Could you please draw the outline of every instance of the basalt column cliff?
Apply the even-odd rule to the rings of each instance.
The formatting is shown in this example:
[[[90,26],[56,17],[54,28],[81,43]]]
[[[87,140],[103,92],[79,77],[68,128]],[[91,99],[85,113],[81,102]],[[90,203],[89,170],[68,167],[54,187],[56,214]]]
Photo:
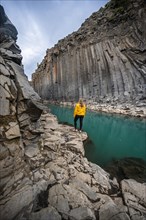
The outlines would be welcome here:
[[[140,100],[145,99],[146,73],[146,4],[144,0],[111,0],[105,7],[94,13],[83,23],[77,32],[74,32],[58,42],[53,48],[47,50],[46,55],[36,71],[33,75],[32,79],[34,88],[42,98],[47,99],[71,101],[82,97],[86,98],[87,100],[102,101],[134,102]]]

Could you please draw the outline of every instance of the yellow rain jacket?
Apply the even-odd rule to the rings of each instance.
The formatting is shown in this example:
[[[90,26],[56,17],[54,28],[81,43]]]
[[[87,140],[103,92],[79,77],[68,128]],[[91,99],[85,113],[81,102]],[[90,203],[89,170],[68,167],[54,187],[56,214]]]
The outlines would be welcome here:
[[[82,108],[80,104],[81,103],[77,103],[74,110],[74,117],[77,115],[81,116],[85,116],[86,112],[86,108],[85,103]]]

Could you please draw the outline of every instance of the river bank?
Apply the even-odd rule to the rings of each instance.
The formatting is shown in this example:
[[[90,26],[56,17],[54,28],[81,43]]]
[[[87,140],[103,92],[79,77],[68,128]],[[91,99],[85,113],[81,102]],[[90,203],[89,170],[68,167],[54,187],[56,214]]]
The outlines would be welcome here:
[[[103,168],[109,164],[113,159],[121,159],[130,157],[131,158],[140,158],[145,160],[146,156],[145,143],[146,145],[145,128],[145,119],[127,116],[116,114],[111,114],[98,112],[87,110],[83,125],[83,131],[87,132],[89,140],[84,143],[85,150],[85,154],[89,161],[97,164]],[[56,105],[48,105],[51,113],[57,116],[59,123],[68,124],[74,126],[73,113],[73,109],[72,107]]]
[[[135,106],[136,105],[126,103],[124,104],[114,104],[106,103],[88,102],[86,100],[85,104],[86,102],[87,109],[97,112],[102,112],[110,114],[118,114],[125,115],[133,117],[142,118],[146,118],[146,103],[140,103]],[[43,103],[46,104],[53,104],[63,106],[68,106],[73,107],[75,106],[75,102],[71,102],[47,100],[43,100]]]
[[[140,183],[131,179],[122,179],[119,183],[116,178],[111,178],[108,172],[104,171],[101,167],[87,160],[84,149],[83,141],[87,139],[87,135],[84,131],[83,133],[75,132],[73,127],[61,124],[59,124],[55,116],[49,113],[45,112],[43,113],[40,119],[40,124],[39,128],[42,133],[41,136],[41,146],[36,156],[37,160],[31,160],[35,158],[31,153],[31,148],[26,152],[28,159],[33,166],[37,163],[34,161],[41,161],[41,166],[33,173],[34,183],[43,180],[44,184],[40,193],[35,199],[33,210],[29,216],[29,220],[44,220],[48,215],[51,219],[58,220],[62,219],[71,220],[83,220],[87,219],[96,220],[94,219],[103,220],[119,220],[134,220],[139,219],[144,220],[146,212],[145,208],[146,204],[144,194],[146,187],[144,183]],[[40,208],[41,200],[45,201],[45,203]],[[44,160],[40,160],[40,158],[44,158]]]

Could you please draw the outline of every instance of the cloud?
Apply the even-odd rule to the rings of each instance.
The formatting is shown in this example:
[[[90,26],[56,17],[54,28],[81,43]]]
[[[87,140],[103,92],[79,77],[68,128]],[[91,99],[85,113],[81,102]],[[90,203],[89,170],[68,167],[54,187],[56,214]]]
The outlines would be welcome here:
[[[22,51],[23,61],[22,61],[25,68],[26,74],[28,75],[29,79],[31,78],[32,70],[34,71],[34,69],[36,66],[37,62],[39,62],[43,59],[46,50],[49,45],[49,42],[48,37],[46,40],[46,35],[43,34],[43,29],[42,31],[41,27],[37,21],[37,18],[32,15],[28,12],[26,13],[25,14],[25,25],[23,21],[22,23],[20,32],[21,38],[18,39],[18,45],[20,45]],[[33,67],[30,69],[31,65]]]

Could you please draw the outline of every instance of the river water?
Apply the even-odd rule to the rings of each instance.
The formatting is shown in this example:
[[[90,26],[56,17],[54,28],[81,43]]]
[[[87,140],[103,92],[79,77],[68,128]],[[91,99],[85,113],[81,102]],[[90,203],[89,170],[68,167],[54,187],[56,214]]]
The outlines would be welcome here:
[[[112,115],[88,111],[84,119],[83,130],[87,132],[89,140],[85,142],[85,155],[89,161],[93,162],[103,167],[108,165],[112,160],[119,159],[127,158],[129,157],[142,159],[146,161],[146,120],[126,116],[116,115]],[[73,109],[68,107],[62,107],[54,105],[50,105],[49,107],[52,113],[57,116],[59,122],[68,124],[73,125]]]

